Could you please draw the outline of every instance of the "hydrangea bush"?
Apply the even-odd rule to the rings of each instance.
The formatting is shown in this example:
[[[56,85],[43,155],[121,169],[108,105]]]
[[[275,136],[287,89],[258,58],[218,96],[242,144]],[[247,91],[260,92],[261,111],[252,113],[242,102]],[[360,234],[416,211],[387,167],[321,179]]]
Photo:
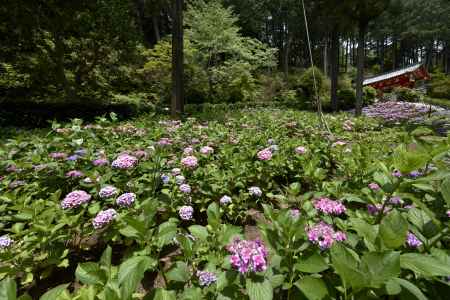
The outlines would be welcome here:
[[[326,117],[332,133],[321,131],[315,114],[262,108],[220,113],[214,122],[192,117],[179,122],[148,116],[129,122],[118,122],[113,118],[99,118],[95,124],[85,124],[79,119],[63,125],[54,123],[51,130],[2,130],[0,138],[0,296],[4,290],[15,299],[126,299],[399,299],[446,299],[449,290],[450,262],[449,252],[450,184],[449,138],[437,137],[424,128],[405,131],[403,127],[392,127],[366,117],[355,119],[343,114]]]

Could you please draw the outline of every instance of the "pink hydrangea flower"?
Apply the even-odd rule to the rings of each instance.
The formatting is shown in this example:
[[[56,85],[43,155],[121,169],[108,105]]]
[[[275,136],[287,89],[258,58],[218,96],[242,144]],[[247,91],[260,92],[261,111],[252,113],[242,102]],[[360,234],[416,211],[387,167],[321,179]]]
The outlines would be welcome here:
[[[270,160],[272,157],[272,153],[270,149],[266,148],[258,152],[257,155],[258,159],[264,161]]]
[[[94,160],[93,159],[92,164],[95,166],[101,166],[108,165],[109,163],[108,159],[104,158],[99,158]]]
[[[78,207],[85,203],[89,202],[91,198],[91,195],[90,195],[84,191],[80,190],[77,190],[67,194],[63,201],[61,203],[61,207],[64,209],[69,209]]]
[[[99,229],[104,227],[111,223],[117,216],[117,212],[113,209],[108,209],[106,210],[100,211],[97,215],[93,220],[92,222],[93,226],[95,229]]]
[[[200,153],[204,154],[205,155],[211,154],[214,153],[214,149],[212,147],[208,146],[205,146],[200,149]]]
[[[109,198],[114,196],[117,195],[118,191],[118,189],[113,186],[109,186],[111,185],[107,186],[106,186],[100,189],[99,194],[100,198]]]
[[[62,152],[53,152],[49,154],[50,157],[54,159],[65,159],[67,156],[67,154]]]
[[[306,153],[307,151],[307,149],[303,146],[299,146],[295,148],[295,153],[300,154],[298,155],[302,155]]]
[[[84,176],[84,173],[80,171],[76,170],[70,170],[72,171],[68,171],[65,175],[66,177],[70,177],[75,178]]]
[[[314,202],[314,207],[319,211],[326,214],[331,215],[339,215],[345,213],[346,209],[346,208],[341,202],[332,200],[324,197],[319,199]]]
[[[381,189],[379,185],[376,183],[371,183],[368,185],[369,189],[371,189],[373,191],[379,191]]]
[[[345,233],[340,231],[335,232],[332,226],[323,222],[321,222],[307,228],[307,234],[308,238],[312,243],[317,245],[323,250],[330,248],[334,243],[336,241],[340,242],[344,241],[348,238]]]
[[[185,167],[191,169],[193,169],[197,167],[198,165],[198,161],[196,157],[194,156],[187,156],[181,160],[181,164]]]
[[[125,193],[121,195],[116,199],[116,204],[120,206],[127,207],[131,206],[135,201],[136,199],[136,194],[132,193]]]
[[[190,155],[194,152],[194,148],[191,146],[184,148],[183,153],[186,155]]]
[[[231,253],[230,261],[232,266],[236,269],[243,274],[250,272],[261,272],[267,270],[267,260],[268,252],[266,248],[260,240],[250,241],[252,240],[243,240],[236,238],[231,244],[227,246],[227,250]]]
[[[181,219],[187,221],[192,219],[193,218],[194,208],[191,206],[182,206],[179,210],[179,215]]]
[[[137,165],[138,161],[139,160],[135,157],[128,154],[122,154],[118,156],[117,159],[112,162],[112,166],[113,168],[122,169],[129,169],[133,168]]]
[[[343,146],[347,144],[345,141],[337,141],[333,143],[332,146],[332,147]]]

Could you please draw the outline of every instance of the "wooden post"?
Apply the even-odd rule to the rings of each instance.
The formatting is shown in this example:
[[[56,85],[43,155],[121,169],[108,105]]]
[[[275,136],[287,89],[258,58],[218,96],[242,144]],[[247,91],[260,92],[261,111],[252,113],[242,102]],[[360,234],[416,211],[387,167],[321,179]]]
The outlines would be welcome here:
[[[173,0],[173,18],[172,41],[172,87],[171,110],[171,115],[173,118],[177,118],[183,113],[184,109],[184,100],[183,77],[184,70],[183,69],[183,4],[184,0]]]

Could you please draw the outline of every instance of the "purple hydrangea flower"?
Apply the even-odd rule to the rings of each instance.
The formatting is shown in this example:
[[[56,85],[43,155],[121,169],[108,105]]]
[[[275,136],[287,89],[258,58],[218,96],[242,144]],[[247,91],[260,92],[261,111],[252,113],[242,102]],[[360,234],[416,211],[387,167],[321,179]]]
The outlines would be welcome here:
[[[392,176],[393,176],[398,178],[403,176],[403,175],[399,170],[395,170],[392,172]]]
[[[381,210],[383,206],[382,204],[378,204],[372,205],[374,204],[368,204],[367,207],[368,213],[372,215],[374,215],[378,214]],[[386,213],[390,211],[390,208],[385,206],[383,213]]]
[[[198,161],[196,157],[194,156],[187,156],[181,160],[181,164],[185,167],[191,169],[193,169],[197,167],[198,165]]]
[[[226,205],[232,202],[232,198],[230,196],[226,195],[225,195],[221,197],[219,201],[221,203],[219,204]]]
[[[50,157],[54,159],[65,159],[67,156],[67,154],[62,152],[53,152],[49,154]]]
[[[422,242],[413,234],[414,233],[408,232],[407,236],[406,243],[409,247],[414,248],[420,247],[422,244]]]
[[[227,246],[227,250],[231,253],[230,261],[232,266],[236,269],[243,274],[250,272],[261,272],[267,270],[267,260],[268,252],[266,248],[260,240],[250,241],[252,240],[243,240],[236,238],[231,244]]]
[[[117,212],[113,209],[108,209],[106,210],[100,211],[97,215],[93,220],[92,222],[93,226],[95,229],[99,229],[104,227],[112,222],[117,216]]]
[[[93,159],[92,164],[95,166],[101,166],[108,165],[109,163],[108,159],[104,158],[99,158],[94,160]]]
[[[341,231],[337,231],[334,235],[334,239],[337,241],[342,242],[347,240],[347,237],[345,233]]]
[[[165,184],[169,183],[170,179],[170,177],[168,175],[164,174],[162,174],[161,177],[162,182]]]
[[[321,222],[307,229],[307,234],[308,238],[312,243],[317,245],[323,250],[327,249],[331,247],[335,240],[335,232],[331,226],[323,222]]]
[[[111,185],[101,188],[101,190],[99,192],[99,196],[102,198],[110,198],[118,194],[118,189],[113,186],[109,186]]]
[[[4,235],[0,237],[0,250],[4,250],[8,248],[12,245],[14,241],[7,235]]]
[[[258,152],[257,155],[258,159],[262,161],[266,161],[271,159],[272,157],[272,153],[269,147]]]
[[[179,215],[181,219],[187,221],[192,219],[193,218],[194,208],[191,206],[182,206],[179,210]]]
[[[217,277],[214,273],[205,271],[197,271],[196,275],[198,276],[200,286],[208,286],[212,284],[217,281]]]
[[[259,187],[253,186],[248,189],[249,193],[251,196],[260,197],[262,196],[262,191]]]
[[[67,177],[76,178],[84,176],[84,173],[78,170],[70,170],[72,171],[68,171],[65,175]]]
[[[389,200],[389,203],[393,205],[401,205],[403,201],[402,200],[400,197],[396,196],[393,197],[392,196]]]
[[[179,187],[180,191],[184,193],[188,194],[191,192],[191,188],[190,185],[186,184],[181,184]]]
[[[412,178],[416,178],[422,176],[422,173],[419,171],[416,170],[411,172],[410,171],[409,176]]]
[[[183,154],[188,155],[190,155],[194,152],[194,148],[191,146],[184,148],[183,153]]]
[[[447,217],[449,217],[450,219],[450,210],[447,210],[446,213]]]
[[[127,207],[131,206],[135,201],[136,199],[136,194],[132,193],[124,193],[118,197],[116,201],[117,205]]]
[[[130,169],[136,166],[138,162],[138,160],[136,157],[126,154],[122,154],[118,156],[117,159],[112,162],[112,166],[113,168],[124,169]]]
[[[214,149],[212,147],[208,146],[205,146],[200,149],[200,153],[204,154],[205,155],[211,154],[214,153]]]
[[[160,146],[167,146],[172,145],[172,140],[168,138],[162,138],[156,143]]]
[[[80,190],[76,190],[66,195],[64,199],[61,203],[61,207],[64,209],[70,209],[78,207],[85,203],[89,202],[91,198],[91,195],[90,195],[84,191]]]
[[[339,215],[345,213],[346,209],[346,207],[340,202],[336,201],[326,198],[320,198],[314,202],[314,206],[317,210],[330,215]]]
[[[371,183],[368,185],[369,189],[371,189],[373,191],[378,191],[380,190],[380,186],[376,183]]]

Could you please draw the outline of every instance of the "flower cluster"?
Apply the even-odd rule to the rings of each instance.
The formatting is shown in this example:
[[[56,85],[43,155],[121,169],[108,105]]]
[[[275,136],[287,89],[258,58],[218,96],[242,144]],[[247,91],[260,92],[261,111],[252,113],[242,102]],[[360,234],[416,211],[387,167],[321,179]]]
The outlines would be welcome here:
[[[92,164],[95,166],[101,166],[108,165],[109,163],[109,161],[105,158],[99,158],[94,160],[93,159]]]
[[[383,213],[386,213],[390,211],[391,210],[390,208],[385,206],[384,209],[382,204],[378,204],[372,205],[374,204],[368,204],[367,207],[368,213],[372,215],[377,215],[383,208]]]
[[[198,161],[196,157],[194,156],[187,156],[181,160],[181,164],[185,167],[191,169],[193,169],[197,167],[198,165]]]
[[[70,170],[72,171],[68,171],[65,175],[67,177],[76,178],[84,176],[84,173],[78,170]]]
[[[212,147],[208,146],[205,146],[200,149],[200,153],[207,155],[210,154],[214,153],[214,149]]]
[[[249,193],[251,196],[260,197],[262,196],[262,191],[259,187],[253,186],[248,189]]]
[[[161,177],[162,182],[165,184],[169,183],[170,179],[170,177],[166,174],[162,174]]]
[[[101,211],[100,211],[93,220],[92,222],[93,226],[95,229],[99,229],[104,227],[112,222],[117,216],[117,212],[113,209],[109,209]]]
[[[257,155],[258,159],[264,161],[270,160],[272,157],[272,151],[268,148],[267,148],[258,152]]]
[[[196,275],[197,275],[199,282],[200,286],[208,286],[212,284],[217,281],[217,277],[214,273],[206,271],[197,271]]]
[[[121,195],[116,199],[116,204],[120,206],[128,207],[132,205],[135,202],[136,198],[136,194],[132,193],[125,193]]]
[[[413,233],[409,232],[407,234],[406,243],[409,247],[414,248],[420,247],[422,244],[422,243]]]
[[[341,202],[332,200],[327,198],[320,198],[314,202],[314,206],[317,210],[330,215],[339,215],[345,213],[346,209],[346,208]]]
[[[13,240],[7,235],[4,235],[0,237],[0,250],[3,250],[9,248],[13,244]]]
[[[295,148],[295,153],[301,155],[305,154],[307,151],[307,149],[303,146],[299,146]]]
[[[418,103],[399,102],[391,101],[385,102],[379,102],[370,106],[363,108],[363,114],[370,117],[375,117],[384,119],[384,121],[392,122],[396,122],[411,119],[417,117],[428,112],[429,110],[429,105],[422,105]]]
[[[225,195],[224,196],[223,195],[219,201],[221,203],[219,204],[226,205],[232,202],[232,198],[230,196],[226,195]]]
[[[135,157],[128,154],[122,154],[118,156],[117,159],[112,162],[112,166],[113,168],[122,169],[130,169],[136,166],[138,162],[138,159]]]
[[[175,178],[175,183],[179,185],[183,184],[185,181],[185,177],[181,175],[177,175]]]
[[[373,191],[379,191],[381,189],[379,185],[376,183],[371,183],[368,185],[369,189],[371,189]]]
[[[335,232],[332,226],[323,222],[321,222],[311,227],[307,228],[307,234],[308,238],[312,243],[317,245],[323,250],[327,249],[331,247],[335,241],[345,241],[346,237],[345,233],[340,231]]]
[[[227,246],[227,250],[231,253],[230,261],[232,266],[236,269],[241,273],[254,272],[261,272],[267,270],[267,260],[268,252],[266,248],[260,240],[243,240],[236,238],[231,244]]]
[[[191,189],[190,185],[186,184],[181,184],[179,187],[180,191],[183,193],[187,194],[191,193]]]
[[[61,203],[61,207],[64,209],[70,209],[78,207],[85,203],[89,202],[91,198],[91,194],[90,196],[87,192],[80,190],[78,190],[68,193]]]
[[[50,157],[54,159],[65,159],[67,156],[67,154],[63,152],[53,152],[49,154]]]
[[[99,192],[99,196],[102,198],[110,198],[118,194],[118,189],[113,186],[106,186],[102,188],[101,188]]]
[[[187,221],[192,219],[193,217],[194,210],[192,206],[182,206],[179,210],[179,215],[182,220],[186,220]]]

